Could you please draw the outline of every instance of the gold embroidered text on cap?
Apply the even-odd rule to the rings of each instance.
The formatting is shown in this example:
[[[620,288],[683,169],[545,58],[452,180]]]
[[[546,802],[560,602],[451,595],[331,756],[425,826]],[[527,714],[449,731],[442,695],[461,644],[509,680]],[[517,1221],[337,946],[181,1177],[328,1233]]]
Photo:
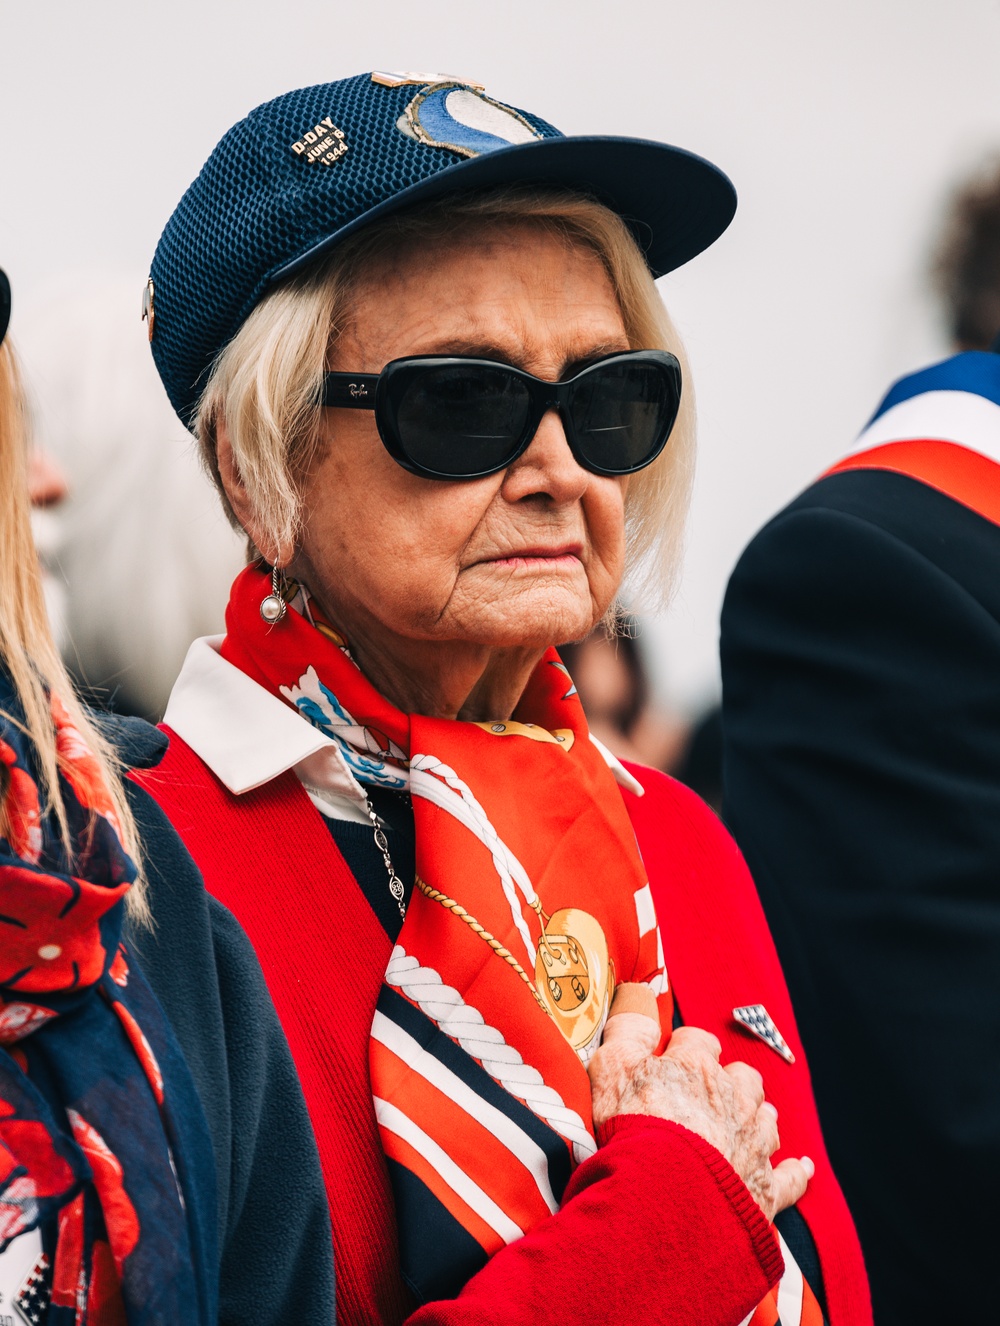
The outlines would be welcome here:
[[[332,165],[346,153],[348,147],[343,131],[335,126],[330,116],[326,116],[317,124],[302,134],[301,138],[291,143],[291,150],[299,157],[309,164],[321,164]]]

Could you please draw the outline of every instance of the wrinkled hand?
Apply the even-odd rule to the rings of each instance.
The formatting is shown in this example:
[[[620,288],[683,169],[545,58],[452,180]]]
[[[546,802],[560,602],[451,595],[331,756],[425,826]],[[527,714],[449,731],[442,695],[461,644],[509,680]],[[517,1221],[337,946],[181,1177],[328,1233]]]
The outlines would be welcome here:
[[[740,1176],[770,1222],[782,1210],[795,1204],[804,1194],[815,1169],[810,1158],[786,1159],[773,1168],[769,1159],[778,1148],[777,1109],[764,1099],[763,1080],[759,1072],[743,1062],[720,1065],[721,1046],[716,1036],[695,1027],[676,1028],[662,1057],[654,1054],[661,1033],[653,997],[644,986],[624,985],[617,990],[600,1047],[589,1063],[595,1127],[618,1114],[644,1114],[671,1120],[697,1133],[722,1153]]]

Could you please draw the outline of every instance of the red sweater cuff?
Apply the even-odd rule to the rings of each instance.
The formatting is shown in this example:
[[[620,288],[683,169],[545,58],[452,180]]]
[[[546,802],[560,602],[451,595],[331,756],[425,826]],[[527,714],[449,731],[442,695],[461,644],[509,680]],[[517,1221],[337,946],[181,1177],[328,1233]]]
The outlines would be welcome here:
[[[649,1115],[635,1114],[618,1114],[598,1126],[597,1135],[599,1147],[604,1148],[615,1136],[634,1135],[644,1130],[661,1133],[668,1131],[683,1138],[710,1171],[719,1188],[748,1231],[762,1270],[772,1288],[778,1283],[784,1271],[784,1263],[776,1233],[747,1187],[725,1156],[700,1135],[675,1122]]]
[[[498,1252],[455,1299],[425,1305],[408,1320],[407,1326],[549,1326],[552,1286],[572,1284],[575,1296],[573,1320],[583,1326],[644,1320],[670,1326],[728,1326],[749,1316],[779,1279],[783,1265],[776,1237],[738,1176],[721,1154],[696,1134],[676,1124],[643,1115],[616,1119],[601,1133],[608,1143],[576,1168],[570,1180],[559,1211]]]

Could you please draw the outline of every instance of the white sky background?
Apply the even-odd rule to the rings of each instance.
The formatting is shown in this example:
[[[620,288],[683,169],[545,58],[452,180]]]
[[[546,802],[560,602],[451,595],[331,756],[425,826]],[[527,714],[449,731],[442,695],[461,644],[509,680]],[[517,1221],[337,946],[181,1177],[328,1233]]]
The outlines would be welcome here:
[[[86,267],[133,276],[137,303],[161,226],[221,134],[254,105],[285,90],[374,68],[443,70],[484,82],[490,95],[539,113],[569,133],[617,133],[663,139],[703,154],[729,172],[741,197],[736,221],[715,248],[660,284],[688,346],[699,403],[701,456],[682,587],[670,614],[645,632],[666,692],[692,707],[716,686],[716,624],[726,579],[743,546],[760,524],[849,447],[891,378],[936,356],[946,346],[923,275],[946,190],[1000,144],[1000,0],[601,0],[455,0],[272,1],[0,0],[0,261],[12,278],[16,304],[40,286]]]

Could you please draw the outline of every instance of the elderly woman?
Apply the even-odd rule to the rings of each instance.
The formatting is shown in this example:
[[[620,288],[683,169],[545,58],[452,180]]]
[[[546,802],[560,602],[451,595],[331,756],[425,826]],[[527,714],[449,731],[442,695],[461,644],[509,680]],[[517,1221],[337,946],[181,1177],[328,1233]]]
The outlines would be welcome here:
[[[212,891],[237,913],[256,947],[299,1070],[317,1136],[334,1226],[338,1318],[345,1323],[695,1322],[720,1326],[868,1322],[867,1289],[853,1229],[827,1162],[785,988],[748,876],[725,831],[697,799],[658,773],[620,765],[594,742],[554,641],[582,638],[613,609],[623,575],[672,565],[690,476],[691,399],[654,278],[712,243],[733,215],[733,189],[716,168],[674,148],[629,139],[566,139],[547,123],[444,76],[377,73],[291,93],[257,109],[225,136],[167,225],[154,260],[145,306],[154,356],[175,409],[196,433],[229,513],[250,538],[250,564],[233,585],[225,638],[194,644],[165,715],[171,750],[145,781],[186,840]],[[788,1155],[778,1163],[777,1111]]]

